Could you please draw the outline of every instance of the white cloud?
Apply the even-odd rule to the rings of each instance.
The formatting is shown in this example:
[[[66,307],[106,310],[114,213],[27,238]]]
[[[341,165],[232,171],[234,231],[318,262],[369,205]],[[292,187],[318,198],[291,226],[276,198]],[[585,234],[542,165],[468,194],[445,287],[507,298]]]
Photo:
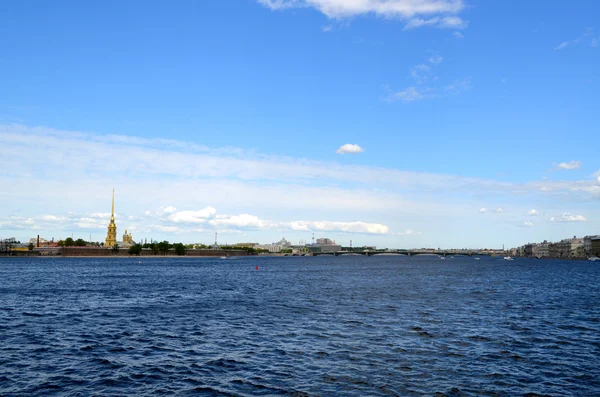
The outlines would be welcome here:
[[[578,169],[581,167],[581,163],[582,162],[573,160],[568,163],[563,162],[563,163],[558,164],[557,168],[559,169],[570,170]]]
[[[207,207],[203,209],[196,211],[181,211],[177,212],[173,209],[167,219],[175,223],[203,223],[212,218],[216,215],[216,209],[212,207]]]
[[[597,178],[597,182],[600,186],[600,176],[598,176]]]
[[[414,18],[409,20],[405,26],[404,30],[408,30],[421,27],[432,27],[444,29],[465,29],[469,23],[456,16],[448,16],[446,17],[435,17],[427,19],[419,18]]]
[[[530,221],[523,221],[522,226],[525,227],[533,227],[533,223]]]
[[[103,213],[98,212],[96,213],[89,214],[89,217],[99,219],[110,219],[111,215],[109,212]],[[115,215],[115,219],[117,217],[116,213]]]
[[[315,221],[293,221],[295,222],[283,223],[284,226],[288,226],[290,229],[298,231],[322,231],[355,233],[376,234],[387,234],[391,231],[388,226],[382,224],[359,222],[361,221],[349,222]]]
[[[179,227],[175,226],[168,226],[160,225],[154,224],[156,225],[151,225],[151,229],[152,231],[156,231],[173,234],[181,233],[182,231]]]
[[[354,144],[344,144],[337,149],[336,153],[339,154],[355,154],[359,153],[364,152],[364,149],[359,146],[360,145]]]
[[[433,56],[429,58],[429,62],[433,64],[437,64],[441,63],[444,59],[443,57],[438,55],[439,56]]]
[[[564,49],[569,46],[578,44],[582,42],[590,40],[590,46],[595,47],[598,43],[598,38],[592,37],[594,33],[594,28],[588,28],[582,35],[577,38],[573,40],[567,41],[562,42],[553,49],[557,51]]]
[[[567,42],[563,42],[561,43],[553,49],[556,50],[560,50],[565,48],[571,43]]]
[[[411,229],[407,229],[403,232],[395,233],[393,233],[393,235],[398,236],[412,236],[421,235],[424,233],[420,232],[414,231]]]
[[[304,7],[311,7],[316,9],[330,18],[346,18],[366,14],[373,14],[386,17],[406,19],[414,17],[416,15],[433,15],[456,14],[463,10],[465,6],[463,0],[258,0],[258,2],[273,10]]]
[[[487,209],[485,208],[481,208],[479,211],[479,213],[486,213],[487,211]]]
[[[198,217],[192,212],[213,205],[225,214],[248,214],[263,222],[274,222],[258,229],[257,239],[280,230],[289,230],[298,234],[327,225],[338,230],[381,230],[379,226],[348,225],[348,216],[369,225],[382,225],[391,230],[401,230],[408,222],[417,230],[427,230],[427,239],[435,239],[428,222],[445,222],[460,217],[473,222],[479,200],[486,202],[515,203],[518,207],[543,197],[547,207],[554,200],[570,200],[573,213],[582,213],[578,204],[600,196],[599,174],[585,180],[510,182],[453,175],[416,172],[399,169],[265,155],[234,148],[213,150],[173,140],[161,148],[159,141],[66,132],[42,128],[0,125],[0,158],[14,168],[32,176],[26,179],[0,173],[0,182],[12,190],[0,192],[0,201],[5,217],[0,216],[1,229],[30,230],[41,226],[43,230],[69,233],[86,228],[103,236],[110,217],[108,212],[95,213],[99,218],[92,217],[91,211],[109,209],[111,189],[115,187],[118,193],[117,207],[122,215],[118,224],[120,232],[126,228],[137,227],[140,233],[153,229],[155,239],[160,231],[151,227],[155,224],[174,228],[188,239],[206,239],[193,233],[192,229],[212,230],[235,229],[226,225],[214,226],[207,222],[217,217]],[[369,237],[364,240],[376,244],[394,234],[388,233],[377,237]],[[162,203],[168,204],[158,215],[149,210]],[[40,219],[47,214],[68,219],[56,221]],[[3,219],[12,214],[26,214],[22,220]],[[53,177],[39,176],[34,172],[42,167]],[[131,176],[120,174],[121,169],[127,169]],[[27,216],[36,222],[26,225]],[[164,212],[167,207],[173,207],[174,212]],[[42,207],[28,203],[46,203]],[[193,211],[188,215],[182,208]],[[129,219],[130,215],[141,219]],[[47,235],[61,237],[54,233]]]
[[[328,25],[324,26],[320,29],[324,32],[331,32],[333,30],[333,26],[331,25]]]
[[[394,92],[389,92],[389,95],[384,99],[389,102],[400,101],[407,102],[411,102],[424,99],[430,97],[430,95],[426,93],[421,92],[415,87],[409,87],[403,90]]]
[[[169,206],[165,208],[162,210],[166,213],[174,213],[176,210],[176,208],[172,206]]]
[[[292,222],[263,220],[256,216],[248,214],[241,214],[232,216],[224,215],[219,215],[214,219],[210,220],[209,224],[215,227],[226,227],[236,229],[240,228],[245,229],[276,230],[286,230],[310,232],[310,231],[358,233],[371,234],[387,234],[391,231],[388,226],[380,224],[357,221],[351,222],[321,221],[290,221]]]
[[[496,213],[503,213],[507,211],[504,208],[500,207],[496,209],[495,212]]]
[[[464,39],[464,35],[460,32],[458,31],[456,31],[452,33],[453,37],[455,37],[457,39]]]
[[[446,86],[445,89],[448,92],[452,94],[458,94],[471,88],[471,79],[469,78],[465,78],[456,81]]]
[[[40,220],[47,222],[61,222],[66,220],[68,218],[52,215],[44,215],[40,217]]]
[[[565,213],[560,216],[555,217],[551,217],[550,221],[555,222],[583,222],[588,220],[583,216],[581,215],[572,215],[568,213]]]
[[[531,216],[535,216],[539,215],[538,211],[536,209],[533,209],[529,210],[527,214]]]
[[[209,221],[209,224],[216,227],[222,226],[226,226],[232,228],[246,228],[261,229],[277,227],[277,225],[275,222],[265,221],[261,220],[256,216],[248,214],[239,214],[241,215],[230,216],[220,215],[213,219]]]

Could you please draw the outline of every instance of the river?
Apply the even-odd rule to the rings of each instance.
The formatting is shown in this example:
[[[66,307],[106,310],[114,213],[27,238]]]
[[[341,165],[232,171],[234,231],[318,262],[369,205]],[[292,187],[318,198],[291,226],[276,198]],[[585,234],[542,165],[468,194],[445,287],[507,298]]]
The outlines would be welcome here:
[[[582,261],[481,258],[457,257],[443,261],[434,256],[343,257],[209,258],[0,258],[0,396],[75,395],[338,396],[516,396],[520,395],[585,396],[600,395],[600,264]]]

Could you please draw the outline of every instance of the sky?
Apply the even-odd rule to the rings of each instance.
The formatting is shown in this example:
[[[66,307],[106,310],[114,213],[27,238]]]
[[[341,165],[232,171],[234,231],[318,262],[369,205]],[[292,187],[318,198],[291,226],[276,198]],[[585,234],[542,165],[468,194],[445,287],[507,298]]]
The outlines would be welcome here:
[[[104,241],[110,216],[111,194],[114,187],[118,238],[127,228],[135,239],[212,243],[217,231],[220,243],[251,242],[270,243],[285,237],[294,244],[325,236],[339,243],[394,248],[498,248],[600,233],[600,114],[600,5],[597,1],[415,0],[333,0],[75,1],[8,1],[0,12],[0,238],[79,238]]]

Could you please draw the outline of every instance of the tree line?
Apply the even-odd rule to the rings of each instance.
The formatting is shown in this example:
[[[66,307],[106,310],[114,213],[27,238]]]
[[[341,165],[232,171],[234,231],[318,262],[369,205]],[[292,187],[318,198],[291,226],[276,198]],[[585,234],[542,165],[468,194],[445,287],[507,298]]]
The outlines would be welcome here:
[[[160,242],[142,243],[136,243],[128,248],[129,255],[140,255],[143,249],[150,249],[153,255],[166,255],[172,250],[179,256],[185,255],[187,249],[211,249],[211,246],[203,244],[195,244],[171,243],[167,240]],[[59,247],[104,247],[104,243],[98,242],[88,242],[80,238],[76,239],[69,237],[63,240],[59,240],[57,243]],[[263,249],[259,249],[247,246],[227,245],[222,245],[218,249],[227,250],[241,250],[246,251],[249,255],[256,254],[267,253],[270,251]],[[116,254],[123,248],[116,244],[112,248]],[[288,252],[291,253],[291,248]]]

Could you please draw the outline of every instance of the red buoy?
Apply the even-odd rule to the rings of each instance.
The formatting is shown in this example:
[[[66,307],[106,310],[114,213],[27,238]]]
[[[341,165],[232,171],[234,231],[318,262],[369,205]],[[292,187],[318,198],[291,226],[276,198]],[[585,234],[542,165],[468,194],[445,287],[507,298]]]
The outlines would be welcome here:
[[[259,270],[259,267],[257,265],[255,269],[258,270]]]

